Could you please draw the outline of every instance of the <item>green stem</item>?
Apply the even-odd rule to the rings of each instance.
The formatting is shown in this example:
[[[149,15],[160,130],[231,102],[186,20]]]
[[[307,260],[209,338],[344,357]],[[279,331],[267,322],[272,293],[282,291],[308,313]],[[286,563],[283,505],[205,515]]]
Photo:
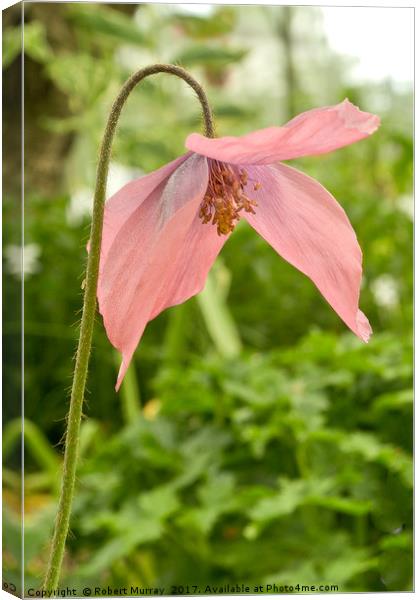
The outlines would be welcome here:
[[[69,526],[75,483],[78,454],[80,427],[94,322],[98,279],[106,186],[111,155],[111,147],[121,110],[131,92],[137,84],[150,75],[161,73],[166,73],[180,77],[192,88],[198,97],[202,107],[206,136],[214,137],[212,114],[205,94],[201,86],[183,69],[174,65],[156,64],[140,70],[131,76],[123,86],[112,107],[105,130],[100,151],[94,197],[89,254],[87,263],[86,280],[83,308],[67,424],[67,429],[60,496],[47,570],[43,586],[43,590],[55,590],[58,584]]]

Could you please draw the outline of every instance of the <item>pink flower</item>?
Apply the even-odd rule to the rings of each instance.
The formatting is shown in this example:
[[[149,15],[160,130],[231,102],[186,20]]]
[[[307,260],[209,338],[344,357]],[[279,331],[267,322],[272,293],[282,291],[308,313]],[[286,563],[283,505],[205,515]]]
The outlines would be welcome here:
[[[209,269],[241,216],[286,260],[310,278],[341,319],[358,337],[367,342],[371,333],[370,323],[358,307],[362,268],[362,255],[356,236],[344,211],[329,192],[317,181],[297,170],[278,162],[303,156],[323,154],[365,138],[379,127],[379,117],[360,110],[346,99],[338,105],[311,110],[296,117],[282,127],[271,127],[239,137],[206,138],[194,132],[185,140],[189,152],[158,170],[127,184],[106,202],[98,290],[99,307],[110,342],[123,353],[116,387],[117,391],[147,323],[168,307],[180,304],[203,289]]]

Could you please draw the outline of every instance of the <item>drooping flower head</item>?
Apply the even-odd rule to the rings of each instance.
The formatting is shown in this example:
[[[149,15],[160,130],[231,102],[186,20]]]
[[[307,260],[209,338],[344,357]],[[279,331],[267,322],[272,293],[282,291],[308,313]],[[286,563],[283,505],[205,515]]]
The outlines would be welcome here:
[[[296,117],[283,126],[266,128],[240,137],[208,138],[194,132],[186,140],[187,153],[156,171],[127,184],[106,202],[98,288],[99,307],[110,342],[123,354],[117,382],[118,389],[147,323],[168,307],[180,304],[203,289],[208,272],[239,219],[243,218],[287,261],[309,277],[344,322],[358,337],[367,342],[371,333],[370,323],[358,307],[362,268],[362,254],[353,229],[344,211],[329,192],[314,179],[280,162],[304,156],[324,154],[360,140],[372,134],[379,127],[379,117],[360,110],[346,99],[338,105],[311,110]]]

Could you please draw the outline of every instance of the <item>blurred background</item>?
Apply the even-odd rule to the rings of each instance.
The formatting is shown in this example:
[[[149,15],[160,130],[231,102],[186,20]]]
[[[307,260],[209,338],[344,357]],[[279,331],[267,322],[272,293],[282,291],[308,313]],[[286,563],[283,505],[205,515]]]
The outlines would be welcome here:
[[[350,333],[307,278],[283,261],[244,221],[238,225],[214,267],[203,294],[167,311],[149,324],[119,394],[113,392],[120,358],[108,341],[98,315],[86,400],[77,491],[61,585],[162,586],[200,586],[224,584],[337,585],[340,591],[412,590],[412,218],[412,53],[413,13],[411,9],[108,4],[71,3],[25,3],[25,219],[24,226],[25,352],[25,586],[40,586],[56,507],[63,449],[62,445],[78,328],[98,148],[111,103],[125,79],[136,69],[154,62],[174,62],[188,69],[205,87],[215,112],[219,135],[240,135],[257,128],[282,124],[299,112],[349,99],[364,110],[379,114],[383,125],[372,138],[331,154],[291,162],[328,188],[348,213],[365,255],[361,304],[375,331],[367,346]],[[19,142],[20,12],[10,9],[4,14],[3,71],[5,90],[4,217],[5,397],[4,468],[4,571],[9,580],[17,579],[20,567],[19,391],[20,387],[19,296],[21,286]],[[200,107],[188,87],[173,77],[155,76],[136,88],[124,109],[114,147],[109,192],[181,155],[187,133],[200,130]]]

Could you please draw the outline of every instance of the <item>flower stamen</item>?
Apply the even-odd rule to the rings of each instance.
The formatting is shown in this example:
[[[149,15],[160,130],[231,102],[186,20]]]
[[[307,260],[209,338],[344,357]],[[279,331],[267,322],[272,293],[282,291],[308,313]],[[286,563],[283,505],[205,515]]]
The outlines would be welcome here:
[[[210,174],[208,187],[204,198],[200,208],[199,216],[204,225],[210,222],[214,225],[217,225],[217,231],[218,235],[226,235],[232,232],[240,217],[240,211],[245,210],[245,212],[256,214],[254,208],[257,207],[257,202],[247,197],[244,190],[248,182],[248,173],[243,169],[236,171],[229,165],[216,161],[212,161],[210,169]],[[258,181],[254,186],[254,191],[258,190],[261,186]]]

